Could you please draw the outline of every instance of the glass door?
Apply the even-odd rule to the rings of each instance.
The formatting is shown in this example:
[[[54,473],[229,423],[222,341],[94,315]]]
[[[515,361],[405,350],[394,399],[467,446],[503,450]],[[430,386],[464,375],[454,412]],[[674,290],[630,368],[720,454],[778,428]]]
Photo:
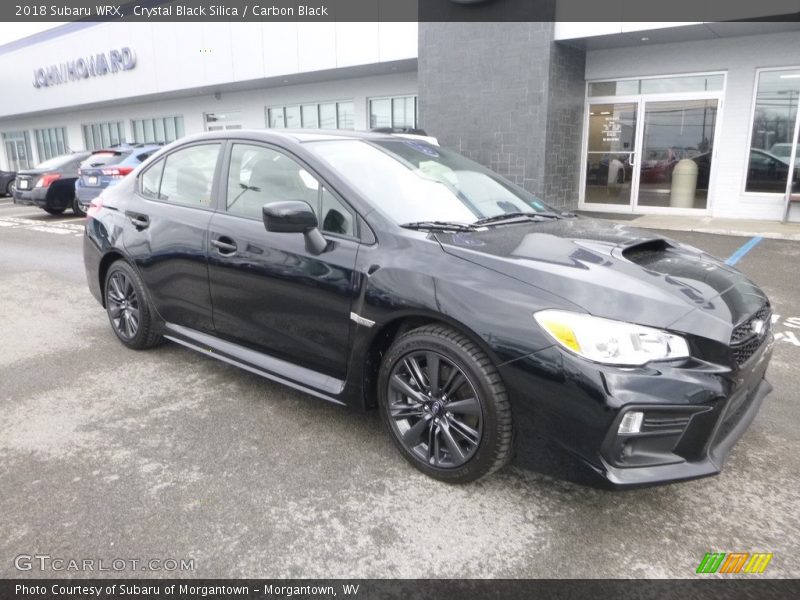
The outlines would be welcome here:
[[[15,172],[31,168],[30,160],[27,149],[27,144],[24,138],[20,139],[16,134],[4,134],[6,155],[9,165],[9,169]]]
[[[613,103],[589,103],[587,156],[584,192],[584,203],[589,204],[619,205],[631,209],[634,196],[633,174],[636,161],[636,149],[638,102],[617,102]]]
[[[667,207],[685,209],[706,209],[708,205],[708,191],[718,108],[718,99],[700,99],[693,100],[645,101],[642,122],[641,158],[637,161],[639,174],[636,207]]]

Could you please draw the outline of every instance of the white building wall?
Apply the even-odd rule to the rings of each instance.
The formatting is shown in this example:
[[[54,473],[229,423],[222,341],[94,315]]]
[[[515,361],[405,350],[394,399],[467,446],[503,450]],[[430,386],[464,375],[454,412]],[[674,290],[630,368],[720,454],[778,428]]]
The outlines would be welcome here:
[[[0,117],[156,94],[271,78],[360,65],[378,64],[417,57],[417,23],[249,23],[215,22],[211,23],[105,23],[74,31],[6,52],[0,46],[0,66],[4,88],[15,92],[0,96]],[[137,63],[134,69],[41,88],[33,87],[34,70],[124,47],[129,47],[136,53]]]
[[[722,217],[776,220],[782,217],[783,196],[772,194],[744,193],[747,169],[757,69],[768,67],[800,67],[800,31],[776,34],[718,39],[713,40],[589,51],[586,57],[586,79],[591,80],[715,71],[727,71],[727,84],[723,102],[722,120],[715,143],[710,194],[710,209],[713,216]]]
[[[368,100],[375,97],[417,94],[417,72],[403,72],[392,74],[277,87],[238,92],[222,92],[218,100],[212,91],[202,91],[187,97],[136,103],[116,104],[84,110],[67,111],[27,117],[14,117],[0,120],[0,132],[27,130],[34,157],[38,159],[33,129],[53,127],[66,127],[70,150],[85,149],[81,125],[99,122],[124,121],[128,139],[132,139],[131,119],[173,116],[183,116],[186,135],[204,131],[204,113],[241,111],[244,128],[266,128],[266,107],[332,101],[353,101],[355,110],[355,129],[368,129]],[[0,146],[0,167],[8,168],[4,147]]]

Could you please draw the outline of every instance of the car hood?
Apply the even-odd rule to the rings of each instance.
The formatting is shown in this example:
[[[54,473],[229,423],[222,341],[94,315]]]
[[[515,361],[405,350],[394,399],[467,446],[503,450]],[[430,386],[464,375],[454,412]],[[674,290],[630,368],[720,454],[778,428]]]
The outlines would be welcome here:
[[[702,251],[656,235],[651,232],[584,218],[568,218],[556,220],[490,227],[482,231],[435,234],[444,251],[449,254],[504,274],[559,296],[597,316],[692,333],[702,331],[702,335],[728,344],[733,327],[759,310],[768,301],[763,292],[740,272]]]

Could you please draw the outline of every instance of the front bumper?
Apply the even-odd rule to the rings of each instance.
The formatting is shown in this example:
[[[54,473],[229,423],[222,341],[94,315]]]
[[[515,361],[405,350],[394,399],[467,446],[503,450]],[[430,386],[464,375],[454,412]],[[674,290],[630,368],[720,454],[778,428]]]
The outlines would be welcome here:
[[[541,445],[532,441],[544,436],[553,439],[608,485],[620,488],[659,484],[714,475],[720,472],[731,450],[753,421],[764,398],[772,389],[765,377],[773,346],[771,333],[754,355],[737,369],[696,361],[654,364],[639,368],[618,368],[591,363],[554,347],[499,367],[509,390],[517,433],[517,455],[520,466],[553,473],[541,464]],[[619,426],[625,414],[631,411],[643,412],[644,416],[641,432],[619,435]]]

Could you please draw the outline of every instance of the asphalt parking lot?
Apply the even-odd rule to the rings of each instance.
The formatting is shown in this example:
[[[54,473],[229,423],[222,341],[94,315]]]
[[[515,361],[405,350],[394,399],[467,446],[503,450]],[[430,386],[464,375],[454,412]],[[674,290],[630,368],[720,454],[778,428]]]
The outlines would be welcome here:
[[[70,215],[56,217],[0,199],[0,518],[0,577],[104,576],[147,577],[491,577],[691,577],[706,552],[771,552],[775,555],[762,577],[800,577],[800,375],[796,366],[800,357],[800,243],[764,239],[736,264],[765,289],[773,302],[777,340],[768,377],[776,388],[718,477],[649,489],[610,492],[511,467],[480,483],[457,488],[425,477],[401,460],[375,414],[354,414],[170,343],[148,352],[127,351],[114,337],[104,313],[86,288],[81,253],[81,222]],[[69,560],[193,559],[194,571],[150,572],[137,567],[109,573],[17,570],[15,557],[34,554]],[[665,234],[725,258],[731,256],[748,238],[674,232]]]

